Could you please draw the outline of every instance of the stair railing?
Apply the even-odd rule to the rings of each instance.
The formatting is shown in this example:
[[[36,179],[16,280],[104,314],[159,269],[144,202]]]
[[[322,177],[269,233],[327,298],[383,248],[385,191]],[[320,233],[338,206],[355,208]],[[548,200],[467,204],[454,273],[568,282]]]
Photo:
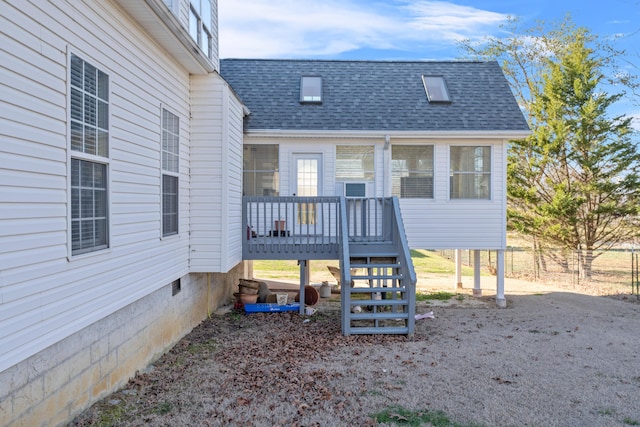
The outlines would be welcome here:
[[[350,325],[350,320],[348,315],[351,309],[350,301],[351,297],[349,286],[351,282],[349,244],[349,234],[347,229],[348,225],[347,218],[347,208],[346,197],[341,196],[339,206],[339,232],[338,234],[340,238],[339,251],[340,280],[341,286],[341,296],[342,330],[343,335],[349,335]]]
[[[396,245],[399,261],[403,270],[403,276],[406,277],[406,286],[410,295],[408,299],[409,303],[407,308],[409,313],[408,326],[410,336],[414,333],[415,321],[414,312],[415,314],[415,301],[417,278],[414,266],[412,260],[411,254],[400,210],[398,198],[394,196],[391,198],[394,220],[391,224],[394,224],[394,233],[395,237],[393,240],[394,245]]]

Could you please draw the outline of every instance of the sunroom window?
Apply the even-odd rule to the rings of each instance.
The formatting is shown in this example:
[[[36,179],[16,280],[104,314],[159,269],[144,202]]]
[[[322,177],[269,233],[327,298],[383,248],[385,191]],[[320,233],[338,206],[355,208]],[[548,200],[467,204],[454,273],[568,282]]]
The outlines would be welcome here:
[[[279,146],[274,144],[245,144],[243,152],[243,195],[248,196],[279,196]]]
[[[367,181],[374,181],[374,145],[346,145],[346,146],[336,146],[336,181],[340,182]]]
[[[304,76],[301,78],[300,97],[300,102],[307,103],[322,103],[322,77],[316,76]]]
[[[450,102],[450,98],[444,78],[441,76],[429,76],[423,75],[422,78],[425,89],[429,102]]]
[[[432,199],[434,194],[433,189],[433,155],[434,149],[433,145],[392,145],[392,195],[402,198],[421,198]]]
[[[491,195],[490,187],[491,177],[491,150],[489,146],[452,146],[450,152],[450,199],[490,199]]]

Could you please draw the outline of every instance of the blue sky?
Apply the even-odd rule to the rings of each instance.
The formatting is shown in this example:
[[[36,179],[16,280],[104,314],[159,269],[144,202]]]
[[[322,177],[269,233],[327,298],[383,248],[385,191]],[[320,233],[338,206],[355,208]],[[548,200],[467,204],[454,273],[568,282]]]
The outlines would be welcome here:
[[[551,21],[560,20],[570,12],[574,22],[587,27],[593,32],[604,36],[627,35],[640,29],[640,0],[607,0],[603,2],[579,0],[461,0],[449,1],[401,0],[219,0],[219,23],[221,57],[368,59],[451,59],[459,56],[455,42],[461,38],[480,38],[487,35],[500,35],[499,25],[505,22],[508,15],[520,17],[525,25],[540,20]],[[640,34],[623,40],[625,45],[640,44]]]
[[[583,0],[457,0],[449,1],[403,0],[218,0],[219,16],[220,54],[222,58],[299,58],[413,60],[456,59],[462,55],[455,43],[462,38],[479,39],[489,35],[501,36],[500,24],[504,23],[509,15],[519,17],[526,28],[539,20],[560,22],[568,12],[576,24],[587,27],[594,33],[604,37],[617,37],[617,47],[627,49],[634,64],[640,65],[640,0],[607,0],[603,2]],[[624,110],[627,115],[638,117],[636,124],[640,124],[640,107],[624,102]]]

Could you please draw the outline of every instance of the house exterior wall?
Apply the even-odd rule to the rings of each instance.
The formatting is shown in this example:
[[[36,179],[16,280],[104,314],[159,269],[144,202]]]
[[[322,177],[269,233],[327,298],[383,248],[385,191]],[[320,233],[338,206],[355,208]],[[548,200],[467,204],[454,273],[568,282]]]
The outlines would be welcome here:
[[[202,320],[218,301],[227,300],[231,297],[231,289],[241,276],[242,270],[240,265],[227,274],[190,274],[181,278],[181,291],[173,296],[171,284],[165,284],[157,290],[124,307],[101,320],[62,340],[0,373],[0,426],[49,426],[64,425],[86,407],[124,385],[138,370],[142,370],[159,357]]]
[[[400,199],[400,206],[410,248],[433,249],[506,249],[506,140],[465,140],[459,139],[436,144],[434,152],[435,165],[434,178],[434,200],[416,199]],[[450,200],[449,195],[449,148],[455,145],[491,146],[491,200]]]
[[[400,138],[391,136],[389,148],[385,149],[385,136],[335,138],[309,137],[284,137],[254,136],[246,134],[245,144],[279,144],[280,196],[291,196],[294,192],[291,160],[294,153],[320,153],[323,157],[322,186],[323,196],[343,195],[343,184],[336,181],[335,174],[336,145],[374,145],[375,181],[367,184],[367,197],[391,196],[391,148],[392,144],[411,145],[434,145],[434,199],[400,199],[401,212],[410,247],[418,249],[504,249],[506,245],[506,153],[507,141],[500,139],[456,138],[439,139],[435,138]],[[476,146],[491,146],[491,200],[451,200],[449,196],[449,182],[450,178],[449,153],[450,147],[455,145]]]
[[[242,250],[239,238],[241,230],[242,122],[242,105],[224,81],[218,77],[214,81],[208,76],[193,76],[191,93],[192,101],[192,121],[193,127],[191,161],[191,249],[190,270],[195,272],[226,271],[242,261]]]
[[[35,1],[0,2],[1,45],[0,62],[7,68],[0,75],[0,282],[0,425],[57,425],[92,402],[115,389],[183,336],[213,308],[228,300],[242,269],[237,253],[230,252],[206,264],[210,268],[192,275],[190,256],[193,194],[191,176],[193,158],[192,141],[208,140],[222,146],[220,129],[206,128],[191,119],[192,87],[224,87],[222,80],[216,73],[192,76],[114,1],[45,2]],[[72,53],[109,75],[109,128],[108,189],[109,249],[72,256],[70,231],[69,64]],[[164,107],[179,118],[179,234],[162,237],[161,113]],[[224,113],[236,140],[227,145],[228,159],[241,157],[236,127],[241,120],[237,101],[218,98],[200,111],[221,116],[223,106],[234,107],[234,114]],[[208,158],[195,168],[215,168],[220,159]],[[170,283],[181,278],[182,291],[172,298]],[[189,2],[182,0],[178,6],[182,19]],[[220,216],[223,206],[217,206],[215,215]]]

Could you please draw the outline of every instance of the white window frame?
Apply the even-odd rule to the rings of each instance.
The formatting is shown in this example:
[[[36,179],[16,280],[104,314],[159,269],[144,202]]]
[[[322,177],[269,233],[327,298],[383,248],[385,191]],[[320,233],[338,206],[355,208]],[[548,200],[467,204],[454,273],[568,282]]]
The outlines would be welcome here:
[[[180,214],[180,205],[179,201],[180,191],[179,167],[180,159],[180,117],[163,106],[161,109],[161,178],[161,232],[162,238],[178,235],[180,230],[179,224]],[[175,190],[170,193],[164,184],[167,179],[175,182]],[[171,197],[171,202],[175,209],[167,212],[167,197]],[[167,227],[167,216],[175,216],[175,221],[170,221],[175,227]]]
[[[392,195],[401,198],[405,198],[433,200],[435,193],[435,146],[432,144],[393,144],[391,147],[391,168],[392,190]],[[394,159],[394,153],[397,150],[412,148],[419,149],[431,148],[431,162],[430,169],[414,169],[407,167],[401,169],[395,165],[396,160],[401,161],[408,161],[408,158]],[[431,180],[431,190],[430,195],[423,196],[417,195],[402,195],[403,179],[423,180]],[[394,183],[394,178],[398,180]]]
[[[243,144],[243,196],[279,196],[280,192],[280,177],[279,173],[280,155],[280,146],[277,144]],[[275,151],[275,155],[273,168],[266,169],[258,168],[256,164],[255,157],[252,153],[260,148],[267,148]],[[271,186],[263,185],[259,185],[258,175],[262,179],[271,180]],[[253,184],[252,188],[247,188],[247,183]],[[262,193],[256,192],[257,189],[262,189]]]
[[[489,145],[453,145],[449,147],[449,167],[450,165],[449,196],[449,200],[478,200],[482,201],[491,200],[493,193],[492,189],[493,185],[493,166],[494,162],[493,155],[493,147]],[[460,149],[460,148],[489,150],[488,158],[489,162],[488,171],[482,170],[478,170],[477,163],[474,170],[464,170],[454,169],[452,162],[453,158],[452,153],[454,149]],[[475,187],[472,195],[454,195],[455,182],[459,179],[469,179],[471,177],[473,181],[471,187]],[[478,193],[477,189],[483,188],[486,181],[486,195]],[[476,156],[476,159],[484,158],[484,156]],[[483,163],[482,168],[485,168]]]
[[[212,59],[213,51],[213,45],[212,16],[213,5],[211,0],[191,0],[189,8],[189,33],[194,40],[209,59]],[[209,7],[202,7],[206,5]]]
[[[110,248],[111,237],[110,202],[111,198],[110,159],[111,84],[108,72],[102,67],[95,66],[95,61],[87,59],[87,55],[69,52],[68,57],[68,151],[68,252],[69,259],[88,254],[102,253]],[[101,240],[89,246],[79,247],[75,243],[83,243],[82,232],[83,223],[93,222],[91,234],[95,237],[100,227],[95,222],[101,222],[104,228]],[[82,173],[74,174],[76,165],[81,166],[96,165],[104,172],[98,176],[104,181],[103,187],[95,185],[95,174],[87,181]],[[78,80],[73,78],[76,60],[81,62],[82,83],[80,87]],[[91,197],[91,206],[81,205],[84,195]],[[86,80],[95,71],[95,82]],[[74,236],[79,228],[81,236],[74,242]],[[87,73],[87,67],[91,67],[94,71]],[[85,107],[95,102],[92,109]],[[96,197],[96,191],[102,194],[102,197]],[[98,214],[97,209],[103,211]],[[102,203],[96,203],[101,199]]]
[[[335,176],[336,182],[375,182],[375,145],[371,144],[372,145],[336,145],[336,157]],[[353,165],[359,155],[362,159],[360,163],[363,167],[361,168],[344,168],[345,170],[349,169],[358,174],[350,176],[340,174],[344,164]],[[365,158],[371,155],[371,168],[367,170]],[[347,158],[339,158],[340,154],[346,154]],[[339,153],[343,148],[346,152],[344,153]]]

